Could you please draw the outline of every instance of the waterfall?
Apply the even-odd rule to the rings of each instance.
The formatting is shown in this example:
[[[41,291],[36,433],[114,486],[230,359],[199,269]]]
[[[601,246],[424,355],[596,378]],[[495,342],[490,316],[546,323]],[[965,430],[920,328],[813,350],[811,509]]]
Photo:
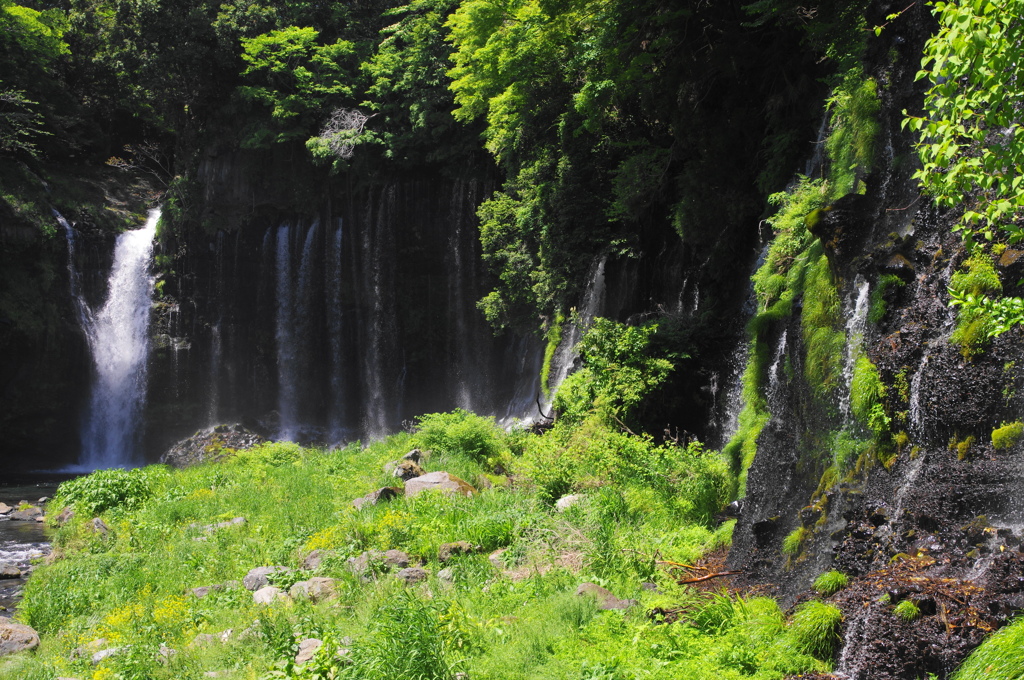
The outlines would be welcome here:
[[[345,412],[343,358],[342,280],[343,224],[339,217],[330,245],[326,267],[326,309],[329,346],[330,401],[328,415],[328,441],[333,444],[341,442],[345,435]]]
[[[296,366],[297,362],[296,351],[291,256],[291,226],[286,224],[279,227],[277,231],[276,252],[276,332],[278,371],[278,411],[279,419],[277,436],[282,439],[292,439],[296,436],[297,424],[297,399],[299,388]]]
[[[222,354],[221,321],[220,320],[211,328],[211,345],[209,401],[207,419],[212,424],[217,422],[219,410],[220,378],[220,373],[222,361]]]
[[[116,238],[113,266],[109,277],[107,300],[98,312],[91,312],[83,301],[84,328],[95,370],[91,393],[89,416],[82,437],[83,450],[78,468],[85,470],[129,466],[139,462],[137,442],[146,389],[146,367],[152,286],[148,271],[159,210],[152,210],[142,229],[124,232]]]
[[[75,305],[79,325],[84,331],[88,328],[90,321],[90,311],[81,291],[81,278],[76,265],[76,236],[74,228],[57,210],[51,209],[52,213],[65,232],[68,249],[68,261],[67,268],[69,276],[70,292]]]
[[[849,423],[851,418],[850,413],[851,387],[856,362],[863,352],[864,336],[866,330],[869,296],[869,283],[862,277],[858,275],[855,281],[857,295],[846,326],[846,353],[843,374],[845,389],[840,399],[840,412],[844,423]]]
[[[561,341],[552,358],[548,384],[552,398],[561,384],[571,371],[577,357],[575,348],[583,333],[600,313],[603,307],[605,286],[605,268],[607,255],[600,257],[594,262],[581,303],[578,316],[578,323],[570,321],[565,324]],[[544,407],[545,412],[550,408],[551,399],[545,400]]]

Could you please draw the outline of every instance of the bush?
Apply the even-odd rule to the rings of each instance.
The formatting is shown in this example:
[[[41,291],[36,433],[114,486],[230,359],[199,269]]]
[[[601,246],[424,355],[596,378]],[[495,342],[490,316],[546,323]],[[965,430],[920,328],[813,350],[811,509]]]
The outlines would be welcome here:
[[[994,448],[998,450],[1002,450],[1010,448],[1016,444],[1024,434],[1024,422],[1018,421],[1014,421],[993,430],[991,437]]]
[[[83,514],[94,515],[113,509],[134,510],[151,496],[152,484],[156,477],[167,472],[163,467],[155,466],[149,468],[100,470],[85,476],[66,481],[59,486],[52,502],[53,506],[58,508],[72,506]]]
[[[480,416],[461,409],[457,409],[449,413],[438,413],[423,415],[417,419],[417,430],[415,440],[420,447],[445,455],[463,455],[479,463],[492,467],[497,464],[508,450],[504,441],[505,433],[496,423],[493,417]]]
[[[814,582],[813,587],[822,597],[827,597],[846,587],[849,581],[848,577],[840,571],[832,570],[821,574]]]

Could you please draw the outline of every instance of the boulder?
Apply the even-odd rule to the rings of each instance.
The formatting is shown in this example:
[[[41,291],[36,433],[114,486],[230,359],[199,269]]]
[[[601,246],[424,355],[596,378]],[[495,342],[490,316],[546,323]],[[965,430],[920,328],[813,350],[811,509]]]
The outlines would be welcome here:
[[[410,567],[400,570],[394,574],[395,578],[404,581],[406,585],[411,585],[426,580],[429,576],[429,572],[423,568],[417,567]]]
[[[402,460],[412,461],[414,463],[418,464],[427,458],[428,454],[417,448],[412,450],[403,456]]]
[[[426,473],[419,465],[411,460],[392,461],[384,466],[384,472],[400,479],[406,481],[422,476]]]
[[[32,506],[23,510],[19,510],[9,513],[9,519],[13,521],[35,521],[37,517],[43,516],[43,511],[38,507]]]
[[[35,649],[39,644],[39,636],[35,630],[26,625],[0,619],[0,657],[20,651]]]
[[[89,523],[89,527],[93,532],[102,536],[106,536],[109,532],[109,527],[98,517],[92,519]]]
[[[0,579],[18,579],[23,575],[17,566],[11,565],[6,565],[0,569]]]
[[[311,660],[318,650],[322,647],[323,643],[320,639],[312,638],[308,638],[299,641],[299,649],[295,659],[296,665],[301,665]]]
[[[363,497],[353,500],[353,505],[357,510],[369,505],[371,506],[382,502],[386,502],[400,495],[403,490],[399,487],[383,487]]]
[[[12,512],[13,508],[2,502],[0,502],[0,515],[5,515]]]
[[[459,541],[455,542],[442,544],[439,548],[438,555],[439,562],[443,563],[447,562],[450,558],[456,555],[468,554],[480,550],[480,546],[475,546],[466,541]]]
[[[411,497],[423,491],[430,490],[437,490],[450,495],[460,495],[471,496],[476,493],[476,489],[463,480],[447,472],[440,471],[430,473],[408,480],[405,486],[405,497]]]
[[[226,588],[236,588],[240,585],[238,581],[230,581],[223,584],[216,584],[194,588],[190,590],[190,593],[198,599],[201,599],[212,592],[222,590]]]
[[[251,591],[255,591],[269,585],[269,575],[274,573],[290,571],[286,566],[270,566],[258,567],[250,570],[243,579],[242,583],[245,588]]]
[[[578,587],[576,592],[577,596],[588,596],[593,597],[596,601],[599,609],[606,610],[617,610],[626,609],[637,604],[637,600],[623,600],[618,598],[610,591],[593,583],[587,582],[582,584]]]
[[[362,576],[368,575],[380,569],[384,559],[384,553],[377,550],[368,550],[353,558],[349,558],[348,563],[349,568],[352,573]]]
[[[226,458],[238,450],[248,449],[267,440],[265,438],[240,424],[219,425],[198,431],[194,435],[175,444],[160,457],[159,462],[178,468],[185,468],[205,462],[217,462]]]
[[[326,554],[326,552],[319,549],[313,549],[303,560],[302,567],[304,570],[311,571],[317,569],[321,565],[323,558]]]
[[[411,560],[408,554],[396,549],[392,549],[384,552],[383,558],[384,564],[390,568],[404,568],[409,566]]]
[[[336,580],[331,578],[321,577],[313,577],[313,578],[295,583],[289,591],[289,595],[294,599],[308,599],[314,602],[320,602],[337,596]]]
[[[286,601],[290,598],[281,589],[275,586],[266,586],[261,588],[253,593],[253,599],[254,603],[259,604],[268,605],[278,601]]]
[[[445,567],[438,572],[437,575],[438,580],[447,583],[454,583],[455,579],[455,574],[454,570],[450,567]]]

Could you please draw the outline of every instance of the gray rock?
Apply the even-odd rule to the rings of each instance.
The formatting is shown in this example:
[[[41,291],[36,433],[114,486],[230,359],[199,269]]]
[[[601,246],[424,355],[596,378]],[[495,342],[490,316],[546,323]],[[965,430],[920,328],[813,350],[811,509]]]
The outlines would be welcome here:
[[[349,558],[348,563],[349,568],[354,574],[362,576],[369,575],[383,566],[384,552],[376,550],[364,551],[364,552],[353,558]]]
[[[41,505],[47,503],[50,499],[50,497],[45,496],[38,499],[37,503]]]
[[[212,592],[221,590],[227,587],[223,584],[214,584],[214,585],[198,587],[191,589],[190,593],[198,599],[204,598]]]
[[[34,649],[39,646],[39,636],[33,628],[22,624],[0,619],[0,657],[17,652]]]
[[[102,662],[105,659],[117,655],[123,651],[124,647],[111,647],[113,648],[108,648],[95,652],[91,657],[91,664],[95,666]]]
[[[588,596],[593,597],[596,601],[599,609],[606,610],[617,610],[626,609],[637,604],[637,600],[623,600],[618,598],[610,591],[593,583],[587,582],[580,585],[575,593],[579,596]]]
[[[423,491],[430,490],[438,490],[446,494],[472,496],[477,492],[472,486],[463,480],[447,472],[439,471],[426,474],[407,481],[405,485],[405,497],[411,497]]]
[[[16,579],[21,577],[22,573],[18,567],[12,565],[8,565],[0,568],[0,579]]]
[[[326,553],[319,549],[315,549],[308,554],[303,560],[302,567],[305,570],[311,571],[319,568]]]
[[[448,561],[453,556],[472,553],[480,550],[480,546],[475,546],[466,541],[458,541],[456,542],[442,544],[439,548],[438,557],[439,562],[444,563]]]
[[[331,578],[321,577],[313,577],[313,578],[295,583],[292,587],[289,592],[290,597],[294,599],[308,599],[314,602],[319,602],[336,597],[337,593],[336,580]]]
[[[406,460],[418,464],[427,458],[428,454],[417,448],[410,451],[402,457],[402,460]]]
[[[198,431],[191,437],[178,442],[162,455],[159,462],[179,468],[184,468],[206,462],[218,462],[232,455],[234,451],[247,449],[266,441],[263,437],[239,424],[215,426]]]
[[[205,533],[209,534],[221,529],[241,525],[246,523],[246,519],[243,517],[236,517],[229,520],[209,525],[201,525],[197,523],[190,524],[188,528],[197,528]]]
[[[441,581],[447,583],[453,583],[455,579],[455,575],[454,571],[451,567],[447,567],[440,570],[437,574],[437,578]]]
[[[488,557],[488,561],[495,567],[502,570],[505,566],[503,556],[507,549],[505,548],[500,548],[491,553]]]
[[[299,650],[295,658],[296,665],[301,665],[311,660],[323,644],[321,640],[314,638],[308,638],[299,642]]]
[[[425,471],[416,463],[411,460],[392,461],[384,466],[384,470],[386,474],[390,474],[404,481],[407,481],[424,475]]]
[[[161,643],[156,656],[156,660],[163,665],[168,665],[171,660],[178,654],[177,650],[168,647],[163,643]]]
[[[367,506],[375,505],[379,503],[386,502],[402,494],[402,489],[398,487],[383,487],[363,497],[353,500],[353,505],[357,510]]]
[[[394,574],[395,578],[404,581],[406,585],[411,585],[426,580],[429,576],[429,572],[425,569],[418,567],[410,567],[400,570]]]
[[[383,553],[383,562],[388,567],[401,569],[409,566],[410,562],[410,558],[408,554],[396,549],[391,549]]]
[[[559,498],[555,505],[556,509],[560,512],[564,512],[581,501],[586,497],[582,494],[569,494]]]
[[[33,506],[23,510],[19,510],[9,513],[9,519],[13,521],[35,521],[36,518],[43,515],[43,511],[37,507]]]
[[[242,583],[245,588],[251,591],[256,591],[270,584],[268,576],[275,573],[291,571],[287,567],[278,565],[276,566],[270,566],[258,567],[250,570],[243,579]]]
[[[89,527],[93,532],[102,536],[106,536],[109,532],[109,527],[98,517],[92,519],[89,523]]]
[[[284,601],[289,599],[288,595],[284,593],[281,589],[275,586],[266,586],[253,593],[253,599],[254,603],[259,604],[268,605],[278,601]]]
[[[5,515],[11,512],[13,508],[2,502],[0,502],[0,515]]]

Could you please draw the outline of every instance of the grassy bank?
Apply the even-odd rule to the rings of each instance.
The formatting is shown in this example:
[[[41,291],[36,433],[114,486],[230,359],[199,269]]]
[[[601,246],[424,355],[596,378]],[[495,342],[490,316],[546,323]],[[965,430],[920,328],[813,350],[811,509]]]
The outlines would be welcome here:
[[[788,622],[773,600],[704,593],[677,582],[703,554],[727,544],[731,525],[713,522],[730,486],[723,461],[698,445],[667,447],[590,422],[566,432],[505,433],[484,417],[460,412],[423,417],[418,430],[372,444],[327,452],[280,442],[237,453],[226,462],[177,471],[162,467],[101,472],[62,487],[51,507],[72,506],[76,516],[55,534],[56,561],[34,574],[18,616],[43,635],[40,650],[0,661],[2,678],[204,678],[212,670],[227,678],[456,678],[580,678],[771,677],[824,668],[834,645],[831,612],[804,612]],[[416,448],[432,451],[423,468],[448,471],[482,489],[471,498],[431,492],[356,509],[351,500],[398,480],[382,471],[385,464]],[[282,588],[315,575],[335,578],[336,596],[316,603],[298,598],[260,606],[238,582],[254,566],[289,566],[275,580]],[[405,551],[430,573],[425,581],[409,586],[385,571],[357,576],[347,561],[371,549]],[[639,603],[625,610],[600,610],[594,597],[575,595],[580,583],[592,582]],[[582,500],[562,513],[552,505],[552,472],[561,470],[560,491],[582,493]],[[299,642],[308,637],[325,642],[310,662],[295,665]],[[439,562],[441,545],[466,540],[473,550]],[[314,570],[302,570],[304,559],[318,549],[323,560]],[[199,599],[191,588],[228,584]],[[94,664],[92,654],[113,647],[119,651]],[[109,531],[95,528],[98,516]]]

